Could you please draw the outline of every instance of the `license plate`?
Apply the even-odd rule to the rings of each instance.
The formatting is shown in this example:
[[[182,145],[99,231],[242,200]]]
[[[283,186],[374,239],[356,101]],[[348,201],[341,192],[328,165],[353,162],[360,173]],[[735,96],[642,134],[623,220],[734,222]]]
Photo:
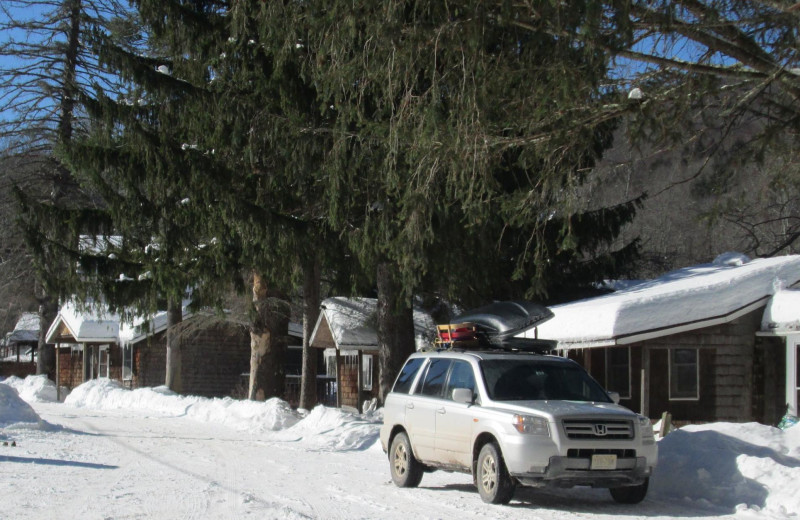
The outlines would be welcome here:
[[[617,456],[613,454],[597,454],[592,456],[590,470],[615,470],[617,463]]]

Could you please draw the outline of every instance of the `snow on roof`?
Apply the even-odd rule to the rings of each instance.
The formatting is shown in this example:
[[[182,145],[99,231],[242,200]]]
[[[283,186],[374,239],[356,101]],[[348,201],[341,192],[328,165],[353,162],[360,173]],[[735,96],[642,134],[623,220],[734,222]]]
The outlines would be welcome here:
[[[132,324],[126,323],[122,323],[120,327],[120,342],[124,344],[134,344],[140,342],[148,337],[166,330],[167,326],[167,311],[159,311],[148,318],[144,317],[139,317],[135,318]],[[289,322],[288,335],[302,339],[302,325],[294,322]],[[189,311],[190,300],[184,300],[182,309],[184,321],[193,314]]]
[[[339,349],[362,350],[370,350],[377,349],[378,344],[377,333],[377,300],[372,298],[353,298],[333,297],[322,301],[320,316],[312,334],[311,345],[320,348],[334,347]],[[435,331],[435,324],[430,315],[420,309],[414,309],[413,317],[417,342],[419,343],[422,338],[433,335]]]
[[[124,344],[135,344],[145,339],[150,336],[166,330],[167,326],[167,310],[162,310],[148,316],[139,316],[133,319],[133,323],[121,323],[119,333],[119,341]],[[182,301],[182,320],[192,315],[189,308],[191,301],[187,299]]]
[[[40,326],[40,318],[38,313],[23,313],[18,320],[12,332],[8,337],[8,342],[11,343],[34,342],[38,342]]]
[[[79,311],[74,301],[68,301],[62,307],[53,323],[47,331],[47,343],[70,342],[80,343],[89,342],[107,342],[116,343],[119,339],[120,320],[117,315],[108,311],[103,304],[91,303],[85,311]]]
[[[581,348],[622,344],[727,322],[764,305],[775,292],[800,281],[800,255],[749,260],[741,255],[727,254],[719,257],[715,262],[677,270],[612,294],[551,307],[555,317],[529,332],[525,336],[557,340],[560,348]]]
[[[762,320],[761,331],[780,332],[796,331],[800,330],[800,290],[782,290],[775,293],[766,307]]]

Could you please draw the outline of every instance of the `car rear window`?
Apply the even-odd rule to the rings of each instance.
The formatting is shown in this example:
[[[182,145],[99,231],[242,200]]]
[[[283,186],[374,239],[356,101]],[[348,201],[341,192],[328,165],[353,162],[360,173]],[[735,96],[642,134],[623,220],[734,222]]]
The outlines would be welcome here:
[[[393,388],[393,392],[408,394],[410,392],[415,376],[424,362],[424,358],[412,358],[407,361],[396,380]]]

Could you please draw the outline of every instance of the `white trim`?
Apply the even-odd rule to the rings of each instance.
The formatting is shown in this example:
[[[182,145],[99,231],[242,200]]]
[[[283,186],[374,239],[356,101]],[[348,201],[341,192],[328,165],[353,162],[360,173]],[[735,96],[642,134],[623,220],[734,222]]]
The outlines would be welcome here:
[[[798,394],[800,391],[800,382],[798,382],[797,365],[798,367],[798,350],[800,350],[800,338],[794,337],[786,339],[786,395],[787,413],[796,416],[798,415]]]
[[[695,322],[637,334],[616,339],[617,344],[622,345],[634,343],[704,328],[724,324],[739,318],[764,306],[769,297],[769,295],[740,309],[730,314],[723,316]]]

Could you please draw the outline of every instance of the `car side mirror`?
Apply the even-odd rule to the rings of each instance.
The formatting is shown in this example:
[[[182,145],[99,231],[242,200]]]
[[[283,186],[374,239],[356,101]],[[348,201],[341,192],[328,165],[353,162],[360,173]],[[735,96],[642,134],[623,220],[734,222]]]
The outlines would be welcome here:
[[[473,404],[473,391],[469,389],[465,388],[455,388],[452,392],[452,400],[459,403],[466,404]]]
[[[609,396],[612,400],[614,404],[619,404],[620,399],[620,395],[618,392],[610,391],[608,393]]]

